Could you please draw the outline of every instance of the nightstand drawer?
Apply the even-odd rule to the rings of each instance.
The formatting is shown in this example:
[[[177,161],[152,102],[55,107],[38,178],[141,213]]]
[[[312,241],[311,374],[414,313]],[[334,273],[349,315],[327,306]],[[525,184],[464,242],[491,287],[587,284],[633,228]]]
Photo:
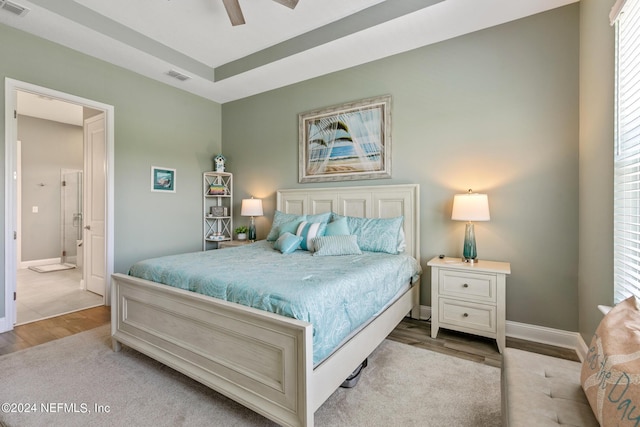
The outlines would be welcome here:
[[[439,280],[440,285],[439,294],[458,297],[463,299],[484,302],[496,302],[496,276],[489,274],[460,272],[453,270],[441,270]]]
[[[496,306],[477,304],[441,298],[439,302],[439,321],[442,327],[446,327],[446,324],[491,333],[497,332],[496,325]]]

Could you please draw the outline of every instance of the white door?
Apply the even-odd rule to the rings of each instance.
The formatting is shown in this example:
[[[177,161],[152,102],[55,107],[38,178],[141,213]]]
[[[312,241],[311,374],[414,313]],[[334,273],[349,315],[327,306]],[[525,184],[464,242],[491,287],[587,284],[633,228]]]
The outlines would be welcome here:
[[[84,257],[85,263],[83,271],[84,281],[87,290],[103,296],[105,295],[106,277],[105,232],[106,208],[105,178],[106,174],[106,139],[104,113],[85,120],[84,125],[85,151],[85,174],[84,224],[83,245],[85,249]]]

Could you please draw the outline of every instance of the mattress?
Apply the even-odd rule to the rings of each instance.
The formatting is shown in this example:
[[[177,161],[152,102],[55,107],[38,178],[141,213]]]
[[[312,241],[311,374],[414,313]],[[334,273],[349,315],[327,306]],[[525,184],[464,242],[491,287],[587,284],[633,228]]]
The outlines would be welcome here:
[[[311,252],[299,250],[285,255],[274,249],[269,241],[261,241],[237,247],[168,256],[140,261],[130,268],[129,275],[220,299],[312,323],[313,330],[314,365],[323,360],[347,337],[386,306],[410,280],[415,279],[421,272],[421,267],[415,259],[405,254],[391,255],[383,253],[364,252],[360,255],[330,256],[313,256]]]

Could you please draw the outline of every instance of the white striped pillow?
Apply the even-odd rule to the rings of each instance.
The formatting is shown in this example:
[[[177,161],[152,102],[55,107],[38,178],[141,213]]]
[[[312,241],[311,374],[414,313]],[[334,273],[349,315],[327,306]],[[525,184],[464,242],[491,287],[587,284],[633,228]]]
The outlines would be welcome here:
[[[326,223],[323,222],[319,223],[311,223],[306,221],[302,221],[297,228],[296,235],[302,237],[302,240],[300,244],[300,249],[309,251],[313,252],[314,250],[313,239],[320,236],[323,236],[326,228]]]

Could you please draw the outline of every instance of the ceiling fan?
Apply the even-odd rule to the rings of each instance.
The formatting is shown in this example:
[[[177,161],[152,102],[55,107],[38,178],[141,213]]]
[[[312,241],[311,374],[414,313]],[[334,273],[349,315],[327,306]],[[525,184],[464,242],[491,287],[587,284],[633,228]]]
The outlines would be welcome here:
[[[240,7],[239,0],[222,0],[232,25],[235,26],[245,24],[244,16]],[[297,0],[272,0],[274,1],[290,8],[290,9],[294,9],[299,1]]]

